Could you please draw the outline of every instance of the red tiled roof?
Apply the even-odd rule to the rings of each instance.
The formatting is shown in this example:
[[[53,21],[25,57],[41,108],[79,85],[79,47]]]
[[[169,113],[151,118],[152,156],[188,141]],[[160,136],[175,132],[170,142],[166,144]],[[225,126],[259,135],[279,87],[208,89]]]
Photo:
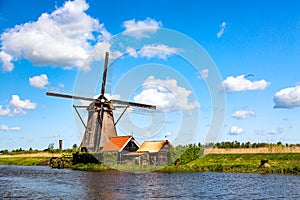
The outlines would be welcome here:
[[[131,136],[116,136],[118,137],[113,137],[107,142],[109,143],[106,143],[102,150],[103,151],[121,151],[131,139],[133,137]]]

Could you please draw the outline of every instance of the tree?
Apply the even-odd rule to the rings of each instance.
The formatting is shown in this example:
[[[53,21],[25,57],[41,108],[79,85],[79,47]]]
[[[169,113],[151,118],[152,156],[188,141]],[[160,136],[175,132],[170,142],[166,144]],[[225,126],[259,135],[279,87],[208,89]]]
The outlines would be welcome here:
[[[76,150],[78,148],[77,145],[78,144],[75,144],[71,147]]]
[[[48,151],[52,153],[54,152],[54,143],[50,143],[48,146]]]

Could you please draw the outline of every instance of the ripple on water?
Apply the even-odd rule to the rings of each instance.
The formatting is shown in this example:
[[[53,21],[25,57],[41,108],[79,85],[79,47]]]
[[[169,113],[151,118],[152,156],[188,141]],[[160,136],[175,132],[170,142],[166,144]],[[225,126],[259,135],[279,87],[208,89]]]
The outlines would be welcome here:
[[[66,169],[52,169],[48,167],[0,166],[0,199],[275,199],[279,198],[290,199],[300,199],[300,176],[284,175],[266,175],[243,173],[153,173],[155,172],[143,173],[109,172],[93,172],[77,171]]]

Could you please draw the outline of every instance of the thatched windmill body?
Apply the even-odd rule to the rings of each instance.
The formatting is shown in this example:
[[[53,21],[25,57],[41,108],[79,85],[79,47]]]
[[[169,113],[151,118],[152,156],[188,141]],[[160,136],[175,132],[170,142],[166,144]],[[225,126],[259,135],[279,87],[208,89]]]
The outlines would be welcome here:
[[[113,137],[117,137],[116,127],[115,127],[117,123],[126,111],[128,107],[132,106],[141,108],[152,109],[156,109],[156,107],[151,105],[144,104],[111,99],[110,101],[104,96],[105,90],[106,79],[109,54],[110,53],[106,52],[102,82],[101,90],[100,94],[98,98],[91,98],[71,95],[51,92],[45,93],[50,96],[54,96],[58,97],[78,99],[82,100],[91,101],[90,106],[77,106],[73,105],[82,122],[86,129],[81,143],[80,147],[82,151],[93,152],[99,152],[108,141]],[[88,119],[86,125],[85,124],[77,111],[77,107],[86,107],[88,112]],[[123,111],[118,119],[114,122],[113,111],[115,107],[124,107]]]

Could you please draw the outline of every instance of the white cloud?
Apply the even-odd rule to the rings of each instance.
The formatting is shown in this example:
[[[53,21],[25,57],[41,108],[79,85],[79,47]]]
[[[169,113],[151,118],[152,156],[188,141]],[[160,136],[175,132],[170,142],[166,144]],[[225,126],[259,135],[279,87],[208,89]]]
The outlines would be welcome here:
[[[204,69],[200,72],[199,73],[197,78],[200,79],[206,79],[207,78],[209,74],[209,70],[208,69]]]
[[[245,119],[250,115],[255,116],[255,113],[251,110],[236,110],[231,116],[236,119]]]
[[[12,117],[13,116],[18,116],[25,115],[28,113],[21,108],[13,108],[13,110],[12,110],[9,108],[8,107],[5,109],[2,108],[2,105],[0,105],[0,116],[8,116]]]
[[[158,110],[165,112],[175,111],[180,110],[192,110],[199,107],[198,101],[189,102],[188,98],[191,94],[191,91],[177,85],[177,81],[173,79],[161,80],[163,79],[157,79],[153,76],[149,76],[144,82],[142,86],[143,90],[138,94],[134,97],[134,101],[147,104],[156,105]]]
[[[4,109],[2,105],[0,105],[0,116],[9,116],[11,117],[25,115],[28,113],[23,109],[35,109],[37,105],[38,104],[34,103],[27,99],[23,100],[20,100],[20,97],[17,95],[12,95],[12,98],[9,104],[10,105],[7,105],[5,109]]]
[[[275,104],[274,108],[291,108],[300,107],[300,85],[298,85],[298,86],[286,88],[279,91],[275,93],[274,100]]]
[[[236,126],[232,126],[228,134],[233,135],[239,135],[243,133],[245,131],[243,129]]]
[[[225,21],[221,23],[223,24],[220,25],[220,29],[218,33],[217,32],[217,36],[218,38],[222,37],[223,34],[226,27],[226,22]]]
[[[134,48],[128,47],[127,46],[126,51],[130,56],[131,56],[135,58],[137,58],[139,56],[137,52]]]
[[[113,94],[111,95],[107,93],[105,93],[104,96],[109,100],[113,99],[116,100],[120,100],[120,98],[121,98],[119,94]],[[79,100],[80,107],[81,106],[89,106],[92,102],[93,101]],[[101,95],[99,94],[97,94],[92,98],[96,99]]]
[[[9,108],[3,109],[2,107],[4,106],[0,105],[0,116],[8,116],[10,113],[10,109]]]
[[[3,71],[5,71],[9,72],[13,70],[14,69],[14,65],[12,63],[13,57],[10,55],[2,51],[0,51],[0,62],[2,62],[3,67]]]
[[[138,39],[144,38],[148,38],[157,31],[157,29],[162,27],[162,23],[161,21],[157,21],[153,19],[149,18],[145,19],[147,20],[136,21],[135,19],[129,20],[124,22],[123,25],[125,28],[125,32],[124,30],[123,34],[126,35],[137,38]]]
[[[37,105],[37,104],[30,101],[31,100],[25,99],[24,101],[20,99],[21,98],[17,95],[12,95],[12,98],[10,102],[10,106],[17,108],[26,109],[35,109]]]
[[[14,116],[18,116],[25,115],[28,113],[26,111],[21,108],[13,108],[15,109],[11,110],[9,116],[13,116],[12,117]]]
[[[6,125],[1,125],[0,128],[1,131],[19,131],[22,129],[18,126],[14,127],[9,127]]]
[[[273,130],[272,130],[267,134],[280,134],[284,131],[283,130],[282,128],[278,128]]]
[[[222,87],[228,92],[234,92],[252,90],[263,90],[270,85],[270,82],[264,81],[266,80],[253,81],[253,82],[245,78],[245,75],[241,75],[236,77],[231,76],[227,77],[222,83]]]
[[[103,24],[100,24],[98,20],[91,17],[85,13],[89,6],[84,0],[76,0],[72,1],[68,1],[61,7],[49,14],[44,12],[36,21],[26,23],[21,25],[17,25],[1,34],[1,41],[0,62],[2,62],[3,70],[8,71],[12,71],[14,67],[12,61],[24,58],[36,65],[46,65],[59,66],[65,68],[70,68],[75,67],[84,70],[89,70],[89,63],[93,59],[89,55],[95,56],[95,46],[105,39],[109,38],[110,34],[105,29]]]
[[[46,85],[49,84],[47,75],[45,74],[40,74],[42,75],[31,77],[33,78],[29,78],[29,82],[31,86],[36,87],[41,89],[45,88]]]
[[[127,48],[126,51],[129,55],[135,58],[140,57],[145,57],[149,59],[154,58],[158,58],[166,60],[168,56],[170,56],[174,54],[177,54],[180,50],[180,49],[172,47],[162,44],[153,44],[149,45],[144,45],[141,49],[137,51],[134,49],[130,47]]]

